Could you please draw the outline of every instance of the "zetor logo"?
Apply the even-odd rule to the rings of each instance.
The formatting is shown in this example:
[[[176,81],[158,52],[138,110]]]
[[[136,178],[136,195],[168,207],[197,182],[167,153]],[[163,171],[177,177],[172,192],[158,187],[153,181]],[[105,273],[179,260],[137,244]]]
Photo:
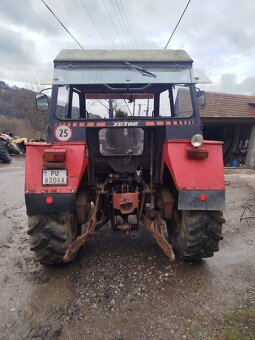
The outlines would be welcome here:
[[[113,124],[114,128],[116,126],[122,127],[129,126],[138,126],[138,122],[114,122]]]

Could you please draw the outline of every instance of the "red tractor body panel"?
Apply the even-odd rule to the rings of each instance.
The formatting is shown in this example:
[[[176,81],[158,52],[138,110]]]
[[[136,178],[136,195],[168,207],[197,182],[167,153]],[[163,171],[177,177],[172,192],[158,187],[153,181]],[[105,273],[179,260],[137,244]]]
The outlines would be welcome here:
[[[201,147],[195,148],[191,145],[190,141],[184,140],[172,140],[164,143],[162,169],[161,173],[163,174],[163,170],[165,163],[170,172],[177,190],[225,190],[224,177],[224,171],[222,151],[222,142],[212,141],[205,141]],[[208,157],[203,159],[190,159],[188,156],[188,151],[194,149],[202,150],[203,149],[208,151]]]
[[[88,164],[88,151],[86,143],[78,142],[73,142],[43,143],[36,142],[32,143],[26,143],[26,157],[25,180],[25,188],[26,194],[56,193],[73,193],[77,192],[81,179]],[[67,169],[67,185],[52,185],[48,186],[42,184],[42,173],[43,169],[46,169],[46,164],[43,158],[44,152],[49,152],[51,149],[53,153],[58,153],[58,149],[62,153],[64,149],[65,159],[63,165],[62,163],[63,169]]]

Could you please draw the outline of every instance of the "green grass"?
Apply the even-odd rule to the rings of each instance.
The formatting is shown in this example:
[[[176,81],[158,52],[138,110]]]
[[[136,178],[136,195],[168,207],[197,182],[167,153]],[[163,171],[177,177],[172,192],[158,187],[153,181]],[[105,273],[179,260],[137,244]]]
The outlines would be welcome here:
[[[255,339],[255,303],[246,303],[246,304],[230,313],[225,316],[220,335],[219,339],[230,340],[246,340]]]

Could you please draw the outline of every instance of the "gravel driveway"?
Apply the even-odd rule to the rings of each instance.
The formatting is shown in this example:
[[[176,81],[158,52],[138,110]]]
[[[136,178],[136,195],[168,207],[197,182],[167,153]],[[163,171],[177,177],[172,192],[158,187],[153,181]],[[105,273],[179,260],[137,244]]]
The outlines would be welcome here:
[[[113,232],[107,225],[95,234],[81,250],[76,262],[70,265],[51,268],[45,268],[37,263],[29,249],[26,231],[27,223],[23,197],[24,175],[24,159],[17,158],[9,165],[0,164],[0,183],[1,191],[0,210],[1,218],[0,241],[0,339],[167,339],[234,339],[234,335],[247,339],[255,338],[255,180],[255,171],[243,169],[228,170],[226,176],[227,189],[226,222],[224,226],[224,239],[221,243],[220,251],[212,258],[197,264],[184,263],[177,261],[171,265],[148,233],[142,228],[128,239],[119,232]]]

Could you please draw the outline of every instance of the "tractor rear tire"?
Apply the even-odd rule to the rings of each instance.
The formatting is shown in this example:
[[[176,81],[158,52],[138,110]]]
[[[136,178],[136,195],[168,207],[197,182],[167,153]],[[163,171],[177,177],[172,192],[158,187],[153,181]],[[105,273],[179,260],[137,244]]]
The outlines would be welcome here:
[[[170,241],[171,242],[177,256],[178,257],[183,260],[194,261],[199,261],[203,258],[213,257],[215,251],[219,251],[219,241],[223,239],[222,232],[222,225],[225,221],[223,217],[223,213],[220,211],[184,211],[174,211],[172,219],[167,221],[168,232]]]
[[[61,264],[63,263],[63,257],[70,243],[80,234],[80,230],[76,216],[74,213],[64,212],[63,213],[43,215],[37,215],[29,216],[28,219],[29,228],[27,233],[30,237],[30,249],[35,252],[36,256],[40,263],[47,266]],[[74,260],[75,254],[74,256],[70,262]]]
[[[12,159],[6,147],[4,142],[0,141],[0,162],[5,163],[10,163]]]

